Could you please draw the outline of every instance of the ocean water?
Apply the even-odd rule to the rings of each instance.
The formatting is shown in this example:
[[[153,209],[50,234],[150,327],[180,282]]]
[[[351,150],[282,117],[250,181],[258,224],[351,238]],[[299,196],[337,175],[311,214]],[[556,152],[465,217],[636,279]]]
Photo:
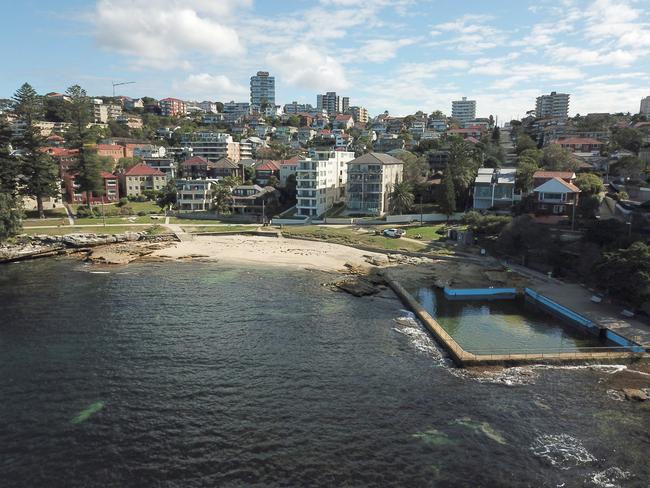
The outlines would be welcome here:
[[[208,263],[135,264],[99,271],[69,259],[50,259],[0,267],[0,487],[319,487],[340,486],[471,487],[648,486],[649,410],[646,405],[617,401],[596,384],[610,369],[519,368],[478,377],[451,367],[429,336],[396,299],[376,297],[357,298],[321,287],[332,275],[267,268],[244,268]]]

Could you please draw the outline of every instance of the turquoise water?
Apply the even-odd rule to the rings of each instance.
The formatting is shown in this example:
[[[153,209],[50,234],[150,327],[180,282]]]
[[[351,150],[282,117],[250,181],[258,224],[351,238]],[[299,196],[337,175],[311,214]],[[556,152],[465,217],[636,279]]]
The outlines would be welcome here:
[[[440,288],[421,288],[414,291],[414,296],[422,305],[459,344],[463,349],[476,354],[491,354],[537,352],[571,352],[596,347],[615,346],[615,344],[601,341],[596,337],[544,311],[534,304],[521,297],[514,299],[448,300]]]

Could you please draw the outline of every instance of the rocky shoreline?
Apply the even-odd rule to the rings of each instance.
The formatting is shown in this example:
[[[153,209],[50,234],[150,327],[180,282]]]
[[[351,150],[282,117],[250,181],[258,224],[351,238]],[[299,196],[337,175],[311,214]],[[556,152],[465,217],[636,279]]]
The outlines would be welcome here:
[[[179,240],[172,234],[163,234],[153,236],[143,232],[127,232],[122,234],[72,234],[60,236],[42,235],[20,236],[11,244],[0,245],[0,264],[36,258],[75,253],[85,253],[85,257],[92,261],[108,264],[125,264],[125,257],[132,254],[133,258],[126,261],[127,263],[144,255],[141,251],[143,245],[161,244]],[[122,254],[122,259],[113,260],[109,259],[112,247],[119,246],[114,254]]]

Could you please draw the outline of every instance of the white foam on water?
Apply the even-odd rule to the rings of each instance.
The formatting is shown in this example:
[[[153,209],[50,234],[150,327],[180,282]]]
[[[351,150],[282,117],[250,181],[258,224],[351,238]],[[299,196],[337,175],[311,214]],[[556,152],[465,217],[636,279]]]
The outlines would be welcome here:
[[[110,272],[106,271],[89,271],[89,273],[94,274],[110,274]]]
[[[608,389],[607,391],[606,389],[606,395],[611,399],[615,401],[623,401],[625,400],[625,396],[623,392],[619,390],[612,389]]]
[[[621,488],[625,485],[619,483],[631,478],[632,474],[617,467],[610,467],[603,471],[594,473],[587,481],[597,487],[604,488]]]
[[[460,378],[469,379],[480,383],[491,384],[496,384],[508,386],[517,386],[534,384],[537,376],[535,372],[527,365],[522,367],[515,367],[505,368],[495,371],[483,371],[477,372],[464,369],[456,368],[449,370],[453,375]]]
[[[408,337],[415,349],[421,352],[429,354],[435,359],[439,361],[442,366],[446,361],[444,355],[435,342],[417,319],[413,313],[405,310],[400,310],[403,315],[394,319],[397,325],[393,330]]]
[[[596,459],[582,444],[580,440],[567,434],[545,434],[537,437],[530,446],[530,449],[534,455],[543,459],[552,465],[560,469],[565,470],[578,466],[594,462]]]

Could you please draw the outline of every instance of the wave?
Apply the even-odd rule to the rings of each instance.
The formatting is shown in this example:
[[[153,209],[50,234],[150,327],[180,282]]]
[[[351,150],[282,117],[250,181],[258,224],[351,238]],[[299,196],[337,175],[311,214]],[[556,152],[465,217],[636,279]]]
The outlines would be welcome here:
[[[574,467],[595,462],[596,458],[585,448],[580,440],[567,434],[545,434],[537,437],[530,446],[530,449],[534,455],[544,460],[550,464],[563,470],[567,470]]]

